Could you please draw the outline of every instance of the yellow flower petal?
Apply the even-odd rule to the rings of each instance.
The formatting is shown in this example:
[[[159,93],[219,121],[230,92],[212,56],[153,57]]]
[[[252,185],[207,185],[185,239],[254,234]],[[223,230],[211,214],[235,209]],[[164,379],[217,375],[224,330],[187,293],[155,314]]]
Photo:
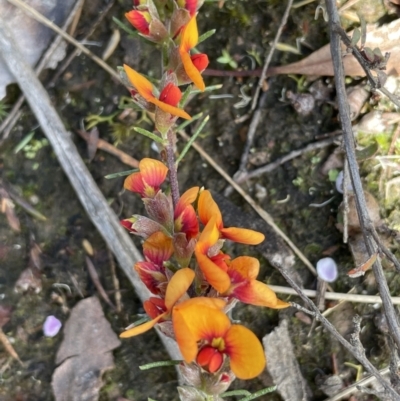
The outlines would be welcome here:
[[[120,338],[127,338],[141,334],[149,330],[155,326],[160,319],[166,316],[167,312],[165,312],[156,317],[156,318],[141,325],[131,328],[120,334]]]
[[[165,304],[168,311],[170,311],[174,305],[186,292],[190,286],[194,279],[195,275],[194,271],[189,268],[184,268],[177,271],[172,277],[167,286],[165,298]]]
[[[216,219],[215,217],[211,217],[209,221],[208,221],[199,238],[196,248],[200,251],[200,250],[204,253],[208,252],[208,248],[214,245],[215,245],[219,238],[219,233],[218,228],[216,224]]]
[[[183,65],[186,73],[191,80],[194,84],[200,91],[204,91],[205,89],[205,85],[201,74],[194,64],[191,58],[189,53],[180,51],[180,54]]]
[[[162,110],[170,114],[189,120],[191,119],[191,116],[182,109],[170,105],[161,101],[155,97],[147,99],[145,99],[149,102],[154,104]]]
[[[228,331],[225,337],[226,351],[230,358],[230,365],[233,372],[237,377],[244,380],[253,378],[259,375],[264,369],[266,365],[266,360],[263,348],[255,334],[245,327],[240,325],[233,325]]]
[[[196,246],[195,254],[198,264],[208,283],[215,289],[219,292],[222,293],[226,292],[230,286],[231,281],[227,273],[214,263],[205,255],[197,250]]]
[[[223,337],[231,325],[229,318],[220,310],[203,305],[200,301],[189,303],[185,302],[174,307],[173,314],[173,318],[174,331],[176,335],[176,339],[182,354],[186,362],[190,363],[196,358],[198,349],[197,342],[202,339],[211,341],[215,338]]]
[[[198,207],[198,211],[199,217],[201,222],[205,225],[210,221],[212,217],[215,217],[217,226],[219,229],[222,225],[222,216],[218,206],[213,199],[211,194],[209,190],[204,190],[199,194]]]
[[[185,27],[182,32],[180,45],[179,47],[179,51],[184,68],[186,73],[195,85],[199,90],[204,91],[205,85],[202,77],[199,71],[194,64],[190,56],[190,50],[196,46],[198,42],[198,31],[197,27],[196,16],[193,16]]]
[[[129,80],[135,88],[139,93],[145,100],[150,101],[150,99],[155,98],[153,94],[153,87],[152,83],[143,76],[127,65],[123,66]]]
[[[181,40],[179,48],[179,51],[185,52],[187,53],[198,44],[198,31],[196,17],[197,16],[193,16],[183,30],[181,36]]]
[[[223,238],[231,240],[239,243],[253,245],[257,245],[264,241],[265,237],[262,233],[253,230],[241,228],[233,227],[228,228],[221,228],[220,231],[223,237]]]
[[[141,96],[147,101],[154,104],[162,110],[173,115],[186,119],[190,120],[191,116],[182,109],[175,107],[161,101],[154,96],[153,91],[153,87],[152,83],[143,76],[130,67],[124,64],[124,69],[126,73],[129,80]]]
[[[238,272],[243,278],[243,279],[254,280],[257,278],[259,272],[260,266],[258,259],[252,257],[246,256],[241,256],[232,260],[228,270],[234,270]]]

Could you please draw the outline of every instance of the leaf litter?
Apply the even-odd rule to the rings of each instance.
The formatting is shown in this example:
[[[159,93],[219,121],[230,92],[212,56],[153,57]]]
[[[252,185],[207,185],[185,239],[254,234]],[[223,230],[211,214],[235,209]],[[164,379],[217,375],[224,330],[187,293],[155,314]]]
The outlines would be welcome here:
[[[114,362],[112,350],[120,346],[120,342],[104,315],[98,298],[94,296],[80,301],[72,310],[70,316],[65,325],[63,341],[57,353],[56,360],[57,367],[54,372],[52,380],[52,385],[56,401],[93,401],[98,400],[100,390],[102,386],[102,376],[105,371],[114,368]]]

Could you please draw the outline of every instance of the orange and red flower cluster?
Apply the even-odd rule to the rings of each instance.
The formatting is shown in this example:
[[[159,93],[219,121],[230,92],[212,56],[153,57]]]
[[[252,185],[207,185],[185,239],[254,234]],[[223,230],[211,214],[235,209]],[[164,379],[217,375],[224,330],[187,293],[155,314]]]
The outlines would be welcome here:
[[[135,269],[143,282],[153,295],[143,306],[152,320],[127,330],[120,336],[125,338],[143,333],[158,323],[169,322],[170,328],[167,332],[173,333],[186,363],[194,363],[211,373],[218,372],[228,359],[232,371],[238,378],[247,379],[255,377],[265,368],[265,357],[261,344],[255,335],[245,327],[231,323],[225,312],[230,308],[235,300],[250,304],[278,309],[287,307],[265,283],[256,280],[259,270],[259,260],[248,256],[241,256],[232,260],[222,249],[225,239],[255,246],[264,240],[264,235],[253,230],[224,226],[222,215],[210,192],[194,187],[185,192],[173,208],[171,197],[160,189],[167,175],[167,168],[161,161],[145,158],[140,162],[139,171],[126,177],[124,188],[137,193],[142,197],[148,217],[135,215],[121,222],[127,229],[145,239],[143,247],[145,260],[137,263]]]
[[[196,18],[196,12],[204,2],[197,0],[179,0],[174,3],[174,10],[169,10],[167,6],[161,6],[163,14],[168,14],[167,23],[163,23],[160,18],[160,13],[153,0],[135,0],[134,9],[126,14],[126,18],[138,31],[144,37],[154,42],[163,44],[168,50],[168,59],[167,67],[159,88],[157,88],[143,76],[125,64],[124,70],[131,86],[131,93],[135,102],[141,107],[151,112],[155,112],[155,120],[156,128],[164,135],[178,118],[191,119],[190,115],[178,106],[182,96],[179,86],[183,84],[193,83],[199,90],[204,91],[205,86],[201,73],[208,65],[208,58],[206,54],[190,54],[198,42],[198,32]]]
[[[209,191],[194,186],[180,196],[177,182],[174,156],[173,126],[177,118],[191,119],[190,115],[182,109],[182,95],[179,85],[192,83],[201,91],[206,90],[201,73],[208,65],[208,55],[195,53],[195,48],[199,40],[196,18],[196,13],[202,4],[203,0],[134,0],[134,9],[126,14],[127,18],[143,37],[162,45],[164,57],[164,73],[158,87],[129,66],[124,65],[124,74],[134,101],[145,110],[155,113],[155,128],[165,142],[169,144],[167,161],[170,168],[170,182],[173,198],[161,189],[169,170],[162,162],[147,158],[140,161],[139,170],[126,178],[124,186],[127,190],[140,194],[148,216],[135,215],[121,222],[125,228],[144,239],[143,252],[145,258],[133,267],[152,295],[144,303],[144,308],[151,320],[143,324],[128,329],[120,335],[124,338],[143,333],[156,325],[165,333],[176,340],[185,363],[181,369],[194,387],[207,394],[218,394],[227,388],[235,375],[242,379],[250,379],[261,373],[267,363],[260,341],[250,330],[240,324],[232,324],[226,313],[239,301],[250,304],[278,309],[287,307],[266,284],[257,280],[260,265],[257,259],[247,256],[240,256],[233,259],[222,250],[226,240],[255,246],[264,240],[264,235],[249,229],[225,226],[221,212]],[[211,376],[212,388],[205,388],[204,374]]]

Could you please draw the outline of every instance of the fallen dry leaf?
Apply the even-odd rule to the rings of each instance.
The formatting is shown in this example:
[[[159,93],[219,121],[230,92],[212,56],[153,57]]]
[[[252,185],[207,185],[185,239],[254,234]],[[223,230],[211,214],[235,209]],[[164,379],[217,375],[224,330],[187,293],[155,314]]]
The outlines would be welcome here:
[[[105,318],[98,297],[92,297],[80,301],[73,309],[64,329],[64,339],[58,351],[55,363],[60,364],[53,373],[52,386],[56,401],[94,401],[99,399],[99,391],[102,385],[102,375],[104,371],[111,369],[114,365],[111,351],[121,345],[117,335],[113,332],[109,323]]]
[[[263,338],[263,343],[268,362],[268,370],[271,375],[274,382],[277,386],[277,390],[285,401],[305,401],[311,398],[311,392],[306,383],[294,354],[293,348],[288,329],[288,321],[284,318],[275,330]]]
[[[391,53],[386,69],[387,75],[400,75],[400,18],[388,24],[381,26],[367,26],[366,46],[372,49],[379,47],[383,55],[387,52]],[[272,67],[268,70],[268,75],[287,74],[320,75],[333,77],[334,73],[330,50],[330,45],[328,44],[298,62],[282,66]],[[343,58],[345,74],[351,76],[365,76],[364,71],[356,60],[350,53]],[[346,52],[346,46],[342,45],[343,52]]]
[[[6,217],[9,225],[12,230],[16,232],[20,232],[20,223],[18,218],[15,212],[15,206],[8,193],[4,188],[0,188],[0,211],[5,214]]]
[[[36,294],[40,292],[42,288],[41,271],[41,254],[42,252],[38,244],[37,244],[31,239],[28,268],[22,271],[14,287],[15,292],[25,293],[29,290],[33,290]]]

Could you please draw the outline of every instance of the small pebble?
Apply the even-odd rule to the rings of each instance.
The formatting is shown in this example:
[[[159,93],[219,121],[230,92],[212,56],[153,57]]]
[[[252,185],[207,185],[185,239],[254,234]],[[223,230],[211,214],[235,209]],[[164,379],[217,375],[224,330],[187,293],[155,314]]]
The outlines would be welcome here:
[[[46,337],[53,337],[57,335],[60,330],[62,326],[62,324],[60,320],[59,320],[54,316],[52,315],[48,315],[43,325],[43,332]]]
[[[317,262],[316,267],[319,278],[329,283],[333,282],[337,279],[338,273],[338,271],[337,266],[335,262],[332,258],[327,257],[321,259]]]

